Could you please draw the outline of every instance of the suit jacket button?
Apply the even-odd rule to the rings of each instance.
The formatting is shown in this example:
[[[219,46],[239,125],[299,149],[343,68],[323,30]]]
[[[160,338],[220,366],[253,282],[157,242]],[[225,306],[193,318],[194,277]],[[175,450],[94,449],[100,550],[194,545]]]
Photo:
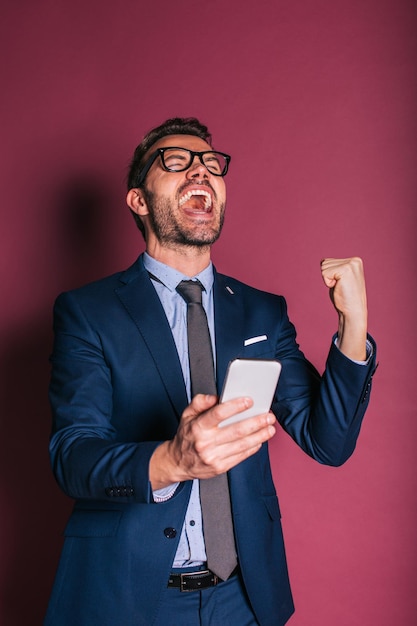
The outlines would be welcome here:
[[[164,534],[166,538],[172,539],[176,537],[177,533],[177,532],[174,528],[170,527],[164,529]]]

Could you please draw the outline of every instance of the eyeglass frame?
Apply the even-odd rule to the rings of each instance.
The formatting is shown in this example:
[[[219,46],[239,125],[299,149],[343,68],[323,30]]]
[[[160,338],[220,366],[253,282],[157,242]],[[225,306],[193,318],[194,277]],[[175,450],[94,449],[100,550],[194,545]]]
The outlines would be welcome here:
[[[195,156],[198,156],[201,163],[211,175],[224,177],[227,173],[230,164],[231,156],[217,150],[195,151],[182,147],[176,146],[159,147],[149,158],[140,172],[138,178],[136,185],[138,188],[142,185],[151,167],[158,157],[161,156],[161,160],[164,170],[173,173],[185,171],[190,168],[193,163]],[[170,149],[178,149],[186,151],[190,154],[190,163],[185,168],[173,170],[166,166],[164,159],[164,152]],[[203,154],[215,153],[222,155],[225,159],[226,163],[222,172],[218,174],[209,170],[203,159]]]

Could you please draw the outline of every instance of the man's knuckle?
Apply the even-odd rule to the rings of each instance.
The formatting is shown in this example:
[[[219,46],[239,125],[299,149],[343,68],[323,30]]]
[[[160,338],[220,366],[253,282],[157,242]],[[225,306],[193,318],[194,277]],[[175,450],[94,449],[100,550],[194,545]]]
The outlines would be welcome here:
[[[203,442],[199,440],[196,440],[194,444],[194,448],[197,454],[201,457],[205,455],[206,453],[205,446]]]

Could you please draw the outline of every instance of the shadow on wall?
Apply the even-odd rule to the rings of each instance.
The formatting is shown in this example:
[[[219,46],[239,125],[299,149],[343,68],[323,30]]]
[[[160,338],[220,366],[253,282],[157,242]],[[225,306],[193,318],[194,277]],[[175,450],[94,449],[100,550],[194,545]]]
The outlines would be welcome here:
[[[62,533],[72,505],[71,500],[61,493],[53,478],[49,463],[48,444],[51,420],[47,394],[50,368],[48,360],[52,344],[52,303],[57,294],[51,292],[51,302],[44,315],[30,321],[16,334],[12,333],[2,340],[2,355],[0,364],[2,435],[0,442],[0,470],[3,477],[1,490],[2,502],[1,531],[2,553],[3,593],[0,623],[9,626],[37,626],[42,624],[62,544]],[[60,286],[60,290],[72,288],[95,278],[104,265],[103,218],[108,208],[102,185],[95,184],[85,177],[77,177],[61,186],[59,193],[60,203],[53,199],[49,214],[58,216],[52,237],[56,237],[55,256],[48,261],[48,276],[37,276],[34,267],[29,281],[39,280]],[[34,291],[32,286],[27,292],[26,299]]]

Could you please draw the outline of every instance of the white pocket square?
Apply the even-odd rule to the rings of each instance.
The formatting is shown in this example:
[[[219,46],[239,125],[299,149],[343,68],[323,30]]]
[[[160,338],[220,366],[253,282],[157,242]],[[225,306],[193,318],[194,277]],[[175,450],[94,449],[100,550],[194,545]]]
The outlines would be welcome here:
[[[267,340],[267,336],[265,335],[262,335],[254,337],[244,340],[244,345],[245,347],[253,344]]]

